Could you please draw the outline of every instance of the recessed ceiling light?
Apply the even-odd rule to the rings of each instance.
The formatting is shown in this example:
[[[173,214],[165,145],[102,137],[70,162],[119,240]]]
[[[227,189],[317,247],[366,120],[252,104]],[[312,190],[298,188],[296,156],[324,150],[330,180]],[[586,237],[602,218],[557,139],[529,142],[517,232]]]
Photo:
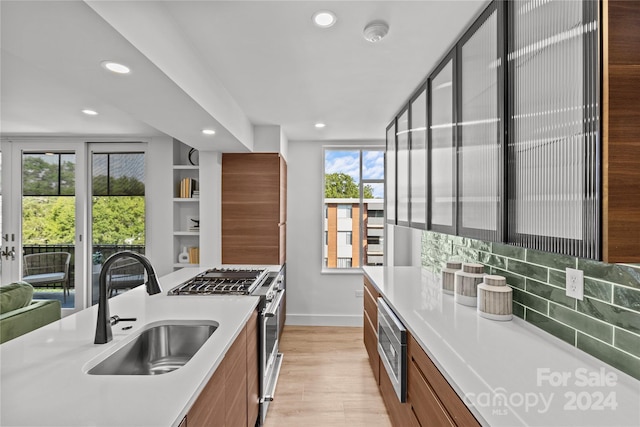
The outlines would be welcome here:
[[[315,25],[321,28],[326,28],[330,27],[335,24],[336,20],[336,16],[333,12],[326,10],[316,12],[313,16],[313,21]]]
[[[83,109],[82,111],[85,115],[94,116],[98,115],[98,113],[96,111],[88,109]]]
[[[326,124],[324,123],[319,123],[321,122],[317,123],[314,126],[319,129],[326,127]]]
[[[202,132],[203,134],[208,135],[214,135],[216,133],[215,130],[211,129],[203,129]]]
[[[110,61],[103,61],[101,64],[103,68],[104,68],[112,72],[120,74],[127,74],[131,72],[131,69],[127,66],[116,62]]]

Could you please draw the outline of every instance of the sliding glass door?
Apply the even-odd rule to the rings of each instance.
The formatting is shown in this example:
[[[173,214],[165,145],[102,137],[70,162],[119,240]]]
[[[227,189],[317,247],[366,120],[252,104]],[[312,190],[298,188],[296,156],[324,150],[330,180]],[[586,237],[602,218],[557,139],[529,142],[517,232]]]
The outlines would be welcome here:
[[[126,250],[145,254],[145,161],[143,152],[123,152],[124,146],[120,147],[96,143],[91,152],[91,304],[97,304],[98,281],[102,265],[107,258],[118,251]],[[110,268],[109,277],[111,288],[110,295],[114,295],[144,283],[144,272],[142,267],[137,261],[125,259],[117,262]]]
[[[3,141],[2,192],[2,285],[21,279],[33,284],[35,290],[34,299],[59,299],[65,316],[95,303],[97,299],[98,278],[104,261],[116,251],[127,250],[145,254],[145,145],[141,143],[101,143],[69,142],[46,138],[42,141]],[[143,283],[144,275],[139,266],[126,261],[113,267],[109,279],[115,283],[112,296]]]
[[[84,177],[86,173],[83,144],[57,141],[55,143],[37,142],[12,142],[3,144],[10,157],[5,156],[5,163],[10,163],[12,179],[11,187],[4,186],[3,197],[4,210],[3,221],[3,237],[6,236],[5,245],[9,247],[11,254],[7,263],[13,258],[9,271],[1,277],[4,284],[17,280],[24,280],[34,285],[34,299],[55,299],[61,302],[63,314],[68,314],[84,307],[85,252],[83,248],[83,230],[85,226],[85,200]]]

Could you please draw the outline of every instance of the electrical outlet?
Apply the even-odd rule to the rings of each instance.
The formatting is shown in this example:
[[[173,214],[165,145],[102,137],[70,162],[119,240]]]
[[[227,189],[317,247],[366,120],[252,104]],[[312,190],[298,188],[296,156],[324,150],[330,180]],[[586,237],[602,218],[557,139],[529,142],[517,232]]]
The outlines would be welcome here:
[[[576,269],[566,268],[566,294],[567,296],[581,300],[583,300],[584,288],[584,280],[583,271]]]
[[[364,290],[362,289],[358,290],[355,291],[355,296],[356,298],[363,297],[363,294]]]

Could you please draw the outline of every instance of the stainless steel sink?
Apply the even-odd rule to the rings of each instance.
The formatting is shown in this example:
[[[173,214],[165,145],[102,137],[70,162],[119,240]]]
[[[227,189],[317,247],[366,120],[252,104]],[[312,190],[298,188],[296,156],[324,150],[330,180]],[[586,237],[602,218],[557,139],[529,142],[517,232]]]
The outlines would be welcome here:
[[[213,321],[178,321],[152,325],[142,331],[132,340],[86,372],[91,375],[157,375],[167,373],[178,369],[187,363],[215,331],[220,324]]]

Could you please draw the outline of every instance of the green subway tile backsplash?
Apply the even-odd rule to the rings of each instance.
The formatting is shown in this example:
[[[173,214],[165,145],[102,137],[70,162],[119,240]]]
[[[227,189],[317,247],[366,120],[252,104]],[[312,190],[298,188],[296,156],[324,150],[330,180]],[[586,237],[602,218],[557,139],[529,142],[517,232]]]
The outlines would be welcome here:
[[[478,260],[482,263],[489,266],[501,269],[506,270],[506,258],[499,256],[486,252],[480,252]]]
[[[555,270],[553,269],[549,269],[549,276],[548,283],[559,287],[565,288],[566,286],[566,274],[564,270],[562,271]]]
[[[544,252],[528,249],[526,256],[526,261],[530,263],[542,265],[561,270],[567,268],[576,268],[576,258],[563,255]]]
[[[513,314],[640,380],[640,265],[610,264],[549,253],[503,244],[425,231],[422,237],[422,267],[439,273],[444,263],[453,257],[463,261],[483,263],[487,273],[502,275],[514,290]],[[584,271],[584,301],[578,301],[565,295],[565,267],[576,268],[577,263],[577,268]]]
[[[574,328],[608,343],[613,345],[613,333],[614,327],[607,323],[596,320],[588,316],[567,308],[554,304],[550,304],[549,311],[549,316],[554,319]]]
[[[588,298],[586,298],[582,301],[577,301],[577,311],[590,315],[590,316],[635,333],[640,333],[640,314],[629,310]]]
[[[544,299],[520,290],[515,288],[513,290],[513,300],[527,307],[535,310],[544,314],[546,314],[548,310],[548,301]]]
[[[631,355],[625,352],[620,351],[613,347],[599,341],[587,335],[578,332],[577,341],[577,347],[599,359],[627,373],[635,378],[640,380],[640,358]]]
[[[615,347],[630,353],[637,357],[640,357],[640,335],[633,334],[627,331],[622,329],[616,328],[615,333],[614,343]]]
[[[507,282],[510,286],[524,290],[525,286],[526,277],[522,276],[509,272],[497,268],[493,268],[490,273],[502,276],[506,278]]]
[[[620,264],[609,264],[583,259],[578,259],[578,269],[583,270],[585,277],[589,277],[636,288],[640,288],[640,270],[637,269],[631,266]]]
[[[496,254],[506,256],[504,257],[514,258],[522,260],[526,259],[525,258],[525,249],[523,248],[497,243],[492,243],[492,252]]]
[[[584,296],[595,298],[608,302],[612,301],[612,285],[608,283],[589,278],[585,278],[584,283]]]
[[[640,290],[622,287],[620,286],[614,286],[613,297],[613,302],[617,305],[623,306],[635,311],[640,312]]]
[[[572,309],[575,309],[576,299],[566,296],[566,290],[559,288],[527,278],[526,281],[526,291],[533,294],[548,300],[565,306]]]
[[[509,259],[507,263],[507,270],[529,277],[533,279],[546,282],[548,278],[548,268],[519,261]]]
[[[525,307],[522,305],[518,303],[514,302],[513,305],[513,315],[518,317],[522,319],[524,319],[525,313]]]
[[[525,320],[566,342],[572,345],[575,345],[575,337],[576,331],[569,327],[540,314],[527,308],[525,316]]]

